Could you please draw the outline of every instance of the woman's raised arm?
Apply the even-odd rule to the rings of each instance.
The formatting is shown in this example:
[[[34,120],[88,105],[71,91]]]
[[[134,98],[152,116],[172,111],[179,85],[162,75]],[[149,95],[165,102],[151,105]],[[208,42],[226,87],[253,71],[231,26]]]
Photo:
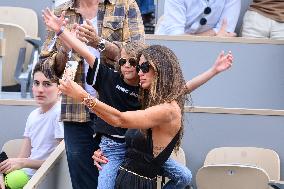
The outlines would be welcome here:
[[[233,56],[230,50],[229,53],[225,55],[224,52],[225,51],[222,51],[217,58],[214,64],[211,68],[199,75],[190,80],[186,83],[186,88],[188,93],[190,93],[202,85],[215,76],[221,72],[222,72],[228,69],[232,66],[233,60]]]
[[[122,112],[102,102],[95,98],[90,96],[83,88],[73,81],[69,80],[66,81],[60,80],[60,84],[59,88],[62,92],[76,100],[83,102],[88,108],[98,116],[105,121],[114,127],[142,129],[153,128],[158,126],[162,126],[167,124],[172,123],[178,119],[180,119],[181,112],[179,107],[176,102],[166,103],[158,105],[142,110]],[[174,127],[179,125],[173,124]]]

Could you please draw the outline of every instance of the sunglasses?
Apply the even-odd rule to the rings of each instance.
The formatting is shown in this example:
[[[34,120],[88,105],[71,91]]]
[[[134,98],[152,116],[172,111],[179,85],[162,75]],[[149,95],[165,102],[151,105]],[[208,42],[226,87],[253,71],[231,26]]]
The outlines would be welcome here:
[[[139,65],[139,63],[136,67],[137,74],[138,72],[139,74],[140,69],[143,73],[148,73],[150,69],[150,65],[151,66],[149,62],[147,61],[145,62],[143,62],[143,63]]]
[[[120,58],[118,62],[120,66],[122,66],[126,64],[126,62],[130,62],[129,63],[132,67],[136,67],[136,66],[138,63],[136,59],[137,58],[132,58],[134,57],[128,59],[128,60],[124,58]]]
[[[203,14],[206,15],[210,14],[212,10],[211,9],[210,7],[206,7],[204,10]],[[207,19],[203,17],[200,19],[200,25],[205,25],[207,23]]]

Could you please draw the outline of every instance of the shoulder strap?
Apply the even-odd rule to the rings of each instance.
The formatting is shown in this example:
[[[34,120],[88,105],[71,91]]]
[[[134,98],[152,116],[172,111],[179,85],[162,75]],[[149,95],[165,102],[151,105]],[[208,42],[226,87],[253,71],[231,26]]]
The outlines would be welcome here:
[[[149,154],[153,154],[153,146],[152,133],[152,129],[148,129],[147,132],[147,140],[148,148],[147,148],[149,151],[148,150]]]
[[[154,162],[158,165],[162,166],[164,163],[170,156],[179,138],[180,133],[180,129],[171,141],[166,147],[154,160]]]

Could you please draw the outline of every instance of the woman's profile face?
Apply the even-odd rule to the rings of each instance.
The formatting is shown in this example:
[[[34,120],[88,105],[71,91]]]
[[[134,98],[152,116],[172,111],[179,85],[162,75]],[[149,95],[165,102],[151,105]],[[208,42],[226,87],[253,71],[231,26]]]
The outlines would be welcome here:
[[[152,83],[155,78],[155,73],[154,69],[148,61],[147,61],[143,55],[141,55],[138,66],[137,65],[137,70],[140,80],[140,86],[144,89],[150,89]]]

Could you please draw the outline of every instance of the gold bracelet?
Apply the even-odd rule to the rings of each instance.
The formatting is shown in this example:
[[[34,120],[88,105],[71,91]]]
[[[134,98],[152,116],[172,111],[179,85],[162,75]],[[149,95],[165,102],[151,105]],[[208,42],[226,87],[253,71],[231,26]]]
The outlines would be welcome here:
[[[83,99],[82,104],[83,104],[88,107],[88,108],[92,110],[97,104],[98,103],[98,99],[94,97],[92,97],[89,93],[88,96],[84,98]]]

